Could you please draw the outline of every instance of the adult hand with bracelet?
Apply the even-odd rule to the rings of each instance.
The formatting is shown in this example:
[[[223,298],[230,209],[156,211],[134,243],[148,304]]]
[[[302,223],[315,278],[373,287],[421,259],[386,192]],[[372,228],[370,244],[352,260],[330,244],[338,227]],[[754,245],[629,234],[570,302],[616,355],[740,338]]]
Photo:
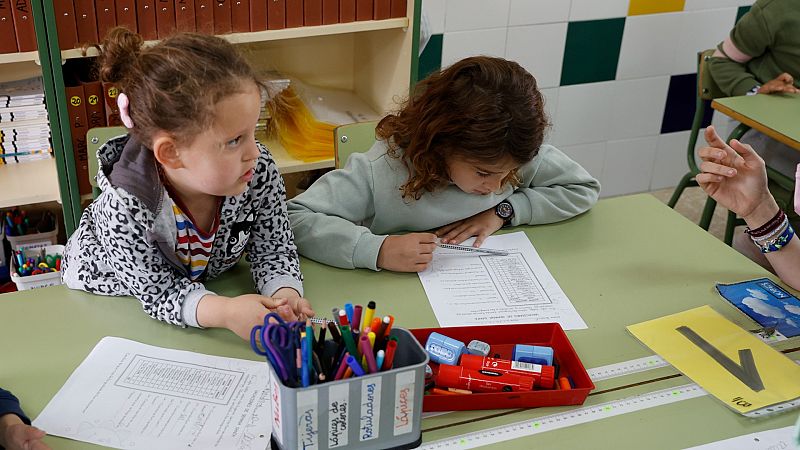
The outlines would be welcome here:
[[[748,226],[746,230],[755,244],[760,247],[770,264],[783,281],[796,289],[800,289],[800,243],[791,226],[768,189],[765,162],[749,145],[733,140],[728,145],[721,139],[712,126],[708,126],[705,132],[705,137],[709,146],[697,151],[702,161],[700,168],[702,172],[696,176],[696,180],[706,193],[713,198],[722,206],[734,212],[744,219]]]

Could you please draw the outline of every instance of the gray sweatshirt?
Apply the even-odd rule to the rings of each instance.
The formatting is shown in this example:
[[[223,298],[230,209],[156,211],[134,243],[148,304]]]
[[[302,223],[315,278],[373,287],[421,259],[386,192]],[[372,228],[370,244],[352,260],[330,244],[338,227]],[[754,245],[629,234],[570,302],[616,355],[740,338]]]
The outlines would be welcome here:
[[[521,184],[516,188],[507,185],[501,192],[484,195],[467,194],[452,184],[433,192],[425,192],[419,200],[403,199],[400,188],[408,178],[408,172],[402,161],[386,154],[386,141],[377,141],[368,152],[351,154],[344,168],[326,173],[306,191],[288,202],[288,212],[298,250],[302,255],[325,264],[345,268],[369,268],[377,271],[377,257],[383,241],[388,235],[404,231],[421,231],[432,230],[492,208],[503,200],[508,200],[514,208],[513,225],[553,223],[584,213],[596,203],[600,189],[599,182],[577,163],[553,146],[543,145],[535,158],[518,169]]]

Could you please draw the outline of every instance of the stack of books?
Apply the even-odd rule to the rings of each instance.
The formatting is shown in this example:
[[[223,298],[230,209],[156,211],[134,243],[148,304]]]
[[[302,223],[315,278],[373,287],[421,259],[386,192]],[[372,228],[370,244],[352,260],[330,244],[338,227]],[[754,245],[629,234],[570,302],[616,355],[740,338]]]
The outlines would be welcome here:
[[[0,164],[9,164],[35,160],[47,159],[52,157],[52,148],[48,116],[45,104],[43,85],[41,77],[10,82],[0,83]]]

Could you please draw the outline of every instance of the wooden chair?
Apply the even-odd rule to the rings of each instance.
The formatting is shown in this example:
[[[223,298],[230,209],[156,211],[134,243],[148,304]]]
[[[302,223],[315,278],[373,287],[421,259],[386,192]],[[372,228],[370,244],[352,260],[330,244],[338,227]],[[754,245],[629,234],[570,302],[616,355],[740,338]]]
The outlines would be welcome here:
[[[343,125],[336,127],[334,131],[335,168],[339,168],[344,167],[348,158],[352,153],[365,152],[370,149],[376,140],[375,131],[378,121],[370,121],[368,122],[361,122]]]
[[[99,165],[96,154],[99,148],[111,139],[128,133],[126,127],[100,127],[90,129],[87,133],[87,147],[90,185],[92,185],[93,194],[93,198],[97,198],[101,191],[98,186],[95,178],[99,169]]]

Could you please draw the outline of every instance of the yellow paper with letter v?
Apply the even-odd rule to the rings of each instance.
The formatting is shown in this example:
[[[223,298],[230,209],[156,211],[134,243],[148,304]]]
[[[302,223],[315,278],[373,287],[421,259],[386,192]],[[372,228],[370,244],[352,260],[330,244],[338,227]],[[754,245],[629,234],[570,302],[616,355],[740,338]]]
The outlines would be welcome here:
[[[628,330],[641,341],[705,390],[739,413],[746,414],[770,406],[800,398],[800,366],[746,331],[728,320],[707,305],[698,308],[629,326]]]

